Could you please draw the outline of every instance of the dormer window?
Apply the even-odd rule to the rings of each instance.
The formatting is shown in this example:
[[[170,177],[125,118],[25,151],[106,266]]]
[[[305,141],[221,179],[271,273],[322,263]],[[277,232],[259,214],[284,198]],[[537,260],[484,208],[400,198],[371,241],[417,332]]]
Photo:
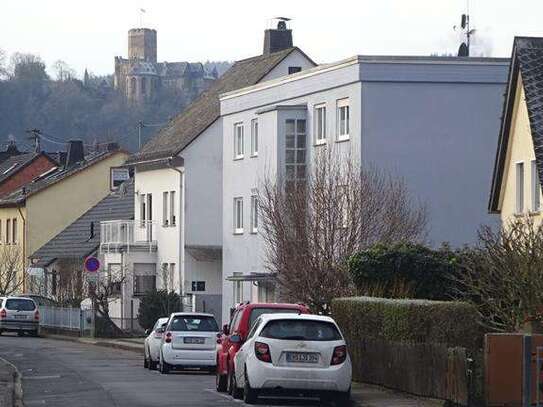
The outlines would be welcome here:
[[[299,66],[289,66],[288,69],[288,75],[296,73],[301,72],[302,68]]]

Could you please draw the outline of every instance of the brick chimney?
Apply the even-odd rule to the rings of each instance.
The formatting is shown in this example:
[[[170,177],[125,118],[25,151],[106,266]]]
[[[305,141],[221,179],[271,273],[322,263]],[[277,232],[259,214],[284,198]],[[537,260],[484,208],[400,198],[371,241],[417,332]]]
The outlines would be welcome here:
[[[283,50],[289,48],[293,47],[293,43],[292,30],[287,28],[287,24],[288,18],[278,17],[277,20],[279,20],[277,24],[277,28],[273,29],[266,29],[265,31],[263,53],[265,55]]]
[[[68,145],[67,154],[65,167],[68,168],[79,162],[84,161],[84,149],[82,140],[69,140]]]

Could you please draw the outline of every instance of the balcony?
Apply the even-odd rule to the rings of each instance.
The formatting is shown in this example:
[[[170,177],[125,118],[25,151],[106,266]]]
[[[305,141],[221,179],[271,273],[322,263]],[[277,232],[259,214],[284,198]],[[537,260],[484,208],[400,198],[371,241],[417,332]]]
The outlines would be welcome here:
[[[157,250],[156,232],[157,224],[153,221],[113,220],[111,221],[102,221],[100,225],[100,249],[101,253],[106,253],[124,251],[126,252],[147,250],[151,252]]]

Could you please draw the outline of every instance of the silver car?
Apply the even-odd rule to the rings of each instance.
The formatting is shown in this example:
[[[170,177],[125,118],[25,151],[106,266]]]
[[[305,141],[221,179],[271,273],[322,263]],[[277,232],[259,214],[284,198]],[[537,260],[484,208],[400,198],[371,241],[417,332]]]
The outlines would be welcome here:
[[[168,317],[163,317],[158,319],[152,329],[145,330],[147,336],[144,342],[144,367],[152,370],[156,369],[159,361],[160,348],[163,334],[166,325],[169,319]]]
[[[25,333],[28,333],[33,336],[39,336],[40,330],[40,316],[38,308],[33,299],[25,297],[7,296],[9,297],[0,297],[0,334],[4,332],[17,332],[20,337]]]

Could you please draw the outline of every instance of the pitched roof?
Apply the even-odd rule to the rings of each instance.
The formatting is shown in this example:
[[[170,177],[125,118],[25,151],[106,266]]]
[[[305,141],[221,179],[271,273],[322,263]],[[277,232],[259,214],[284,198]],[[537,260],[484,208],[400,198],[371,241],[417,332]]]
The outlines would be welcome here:
[[[116,151],[98,152],[86,156],[84,161],[79,162],[67,168],[60,168],[52,173],[42,177],[29,183],[0,199],[0,207],[11,206],[20,204],[24,202],[28,196],[32,195],[58,182],[114,155],[123,152],[122,150],[114,150]]]
[[[56,161],[44,153],[27,153],[19,155],[12,156],[5,161],[0,164],[0,184],[14,174],[30,164],[39,157],[43,155],[47,158],[53,163],[58,164]]]
[[[505,98],[494,168],[491,191],[489,202],[489,212],[495,213],[499,212],[500,195],[503,179],[503,175],[506,158],[514,104],[519,74],[520,73],[524,90],[536,160],[540,180],[543,180],[543,38],[531,37],[515,37],[513,46],[509,76]]]
[[[174,118],[151,139],[143,147],[140,152],[132,156],[128,161],[129,163],[175,156],[220,117],[220,108],[219,95],[237,89],[253,85],[259,82],[285,58],[299,48],[293,47],[271,54],[258,56],[238,61],[205,91],[181,113]]]
[[[116,191],[111,193],[76,220],[30,256],[32,258],[39,259],[35,266],[40,267],[47,266],[56,259],[61,258],[82,258],[87,256],[94,252],[99,246],[100,242],[100,221],[124,219],[129,220],[134,218],[134,184],[133,180],[128,180],[123,185],[125,186]],[[94,237],[90,238],[90,233],[91,223],[94,223]]]

